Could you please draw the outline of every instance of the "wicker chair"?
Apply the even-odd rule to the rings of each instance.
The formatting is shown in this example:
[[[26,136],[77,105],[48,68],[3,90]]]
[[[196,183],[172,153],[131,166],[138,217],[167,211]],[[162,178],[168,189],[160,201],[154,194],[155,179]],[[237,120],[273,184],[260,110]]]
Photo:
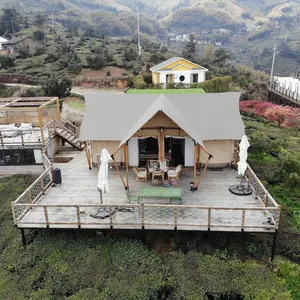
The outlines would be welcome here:
[[[158,166],[158,161],[156,160],[149,160],[147,161],[148,171],[150,175],[154,170],[156,170]]]
[[[182,165],[179,165],[175,168],[170,168],[168,172],[167,171],[168,176],[168,180],[173,179],[177,179],[178,182],[179,180],[180,173],[182,169]]]
[[[166,160],[159,160],[158,162],[160,170],[163,170],[164,172],[168,172],[169,168],[169,160],[165,159]]]
[[[148,169],[144,168],[133,167],[133,170],[136,175],[136,181],[147,181],[147,170]]]

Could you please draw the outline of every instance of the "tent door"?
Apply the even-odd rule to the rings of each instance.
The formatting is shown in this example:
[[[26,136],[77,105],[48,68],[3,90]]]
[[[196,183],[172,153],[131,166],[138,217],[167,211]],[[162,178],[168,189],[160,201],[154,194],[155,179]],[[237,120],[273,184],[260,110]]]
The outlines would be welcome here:
[[[139,164],[139,154],[138,139],[134,138],[131,138],[128,142],[128,150],[129,166],[138,166]]]
[[[188,166],[194,166],[194,144],[193,140],[190,137],[186,137],[185,140],[185,153],[184,151],[185,164],[183,165]]]

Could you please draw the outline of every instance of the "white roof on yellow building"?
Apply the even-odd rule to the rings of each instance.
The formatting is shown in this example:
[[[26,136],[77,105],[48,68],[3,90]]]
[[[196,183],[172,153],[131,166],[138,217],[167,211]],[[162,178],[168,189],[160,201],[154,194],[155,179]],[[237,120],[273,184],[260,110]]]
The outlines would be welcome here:
[[[197,64],[187,60],[181,57],[173,57],[156,65],[151,68],[150,67],[150,71],[155,72],[159,71],[175,69],[179,67],[180,66],[184,65],[184,61],[185,62],[187,63],[193,67],[187,66],[188,69],[194,70],[198,70],[207,71],[209,70]],[[174,65],[178,60],[178,64]],[[171,67],[168,66],[172,65],[171,66]]]

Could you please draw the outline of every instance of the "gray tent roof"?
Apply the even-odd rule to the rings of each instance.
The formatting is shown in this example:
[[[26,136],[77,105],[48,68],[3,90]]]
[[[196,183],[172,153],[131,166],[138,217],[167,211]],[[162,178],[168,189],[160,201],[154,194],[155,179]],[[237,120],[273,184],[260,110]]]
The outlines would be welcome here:
[[[176,123],[196,141],[203,146],[202,141],[209,140],[239,140],[245,134],[244,125],[239,112],[239,103],[240,93],[201,94],[193,95],[150,95],[108,94],[93,92],[85,93],[86,103],[86,111],[81,128],[80,140],[85,141],[121,141],[122,145],[157,112],[162,111]]]

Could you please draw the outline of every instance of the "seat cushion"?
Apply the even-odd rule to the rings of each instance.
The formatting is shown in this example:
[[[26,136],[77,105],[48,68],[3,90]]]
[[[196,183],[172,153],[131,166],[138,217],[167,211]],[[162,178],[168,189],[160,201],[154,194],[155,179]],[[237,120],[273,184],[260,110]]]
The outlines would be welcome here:
[[[137,176],[140,177],[147,177],[147,172],[137,172]]]
[[[168,175],[174,176],[178,173],[174,170],[169,170],[168,173]]]

